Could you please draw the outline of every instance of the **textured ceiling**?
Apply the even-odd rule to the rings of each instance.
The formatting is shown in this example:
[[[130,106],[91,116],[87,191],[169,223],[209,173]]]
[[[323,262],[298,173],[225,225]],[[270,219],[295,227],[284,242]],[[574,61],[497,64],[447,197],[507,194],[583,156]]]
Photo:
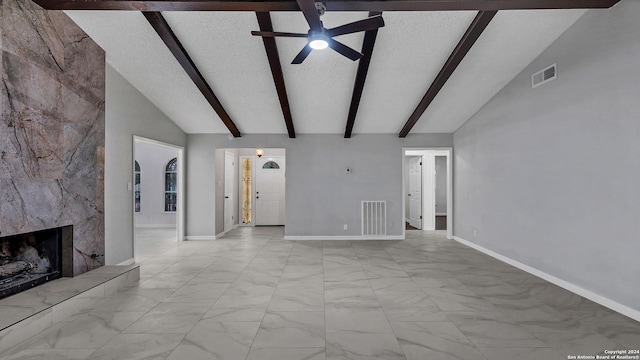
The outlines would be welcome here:
[[[454,12],[388,12],[383,14],[386,25],[379,31],[353,133],[397,133],[409,117],[474,17],[476,12],[458,11]],[[163,12],[164,16],[223,105],[242,133],[287,133],[262,40],[249,34],[251,30],[259,30],[255,14],[250,12]],[[585,10],[553,10],[549,11],[500,11],[411,132],[454,132],[539,54],[583,14]],[[105,11],[66,11],[68,15],[82,27],[107,53],[107,61],[162,111],[187,133],[228,133],[226,128],[141,13]],[[358,62],[352,62],[331,50],[315,51],[300,65],[290,65],[291,61],[305,44],[304,38],[277,38],[277,42],[296,133],[344,133]],[[275,31],[306,32],[308,27],[301,13],[293,12],[271,13]],[[322,17],[325,27],[329,28],[367,17],[366,13],[330,12]],[[363,33],[340,36],[338,40],[358,50],[362,47]]]

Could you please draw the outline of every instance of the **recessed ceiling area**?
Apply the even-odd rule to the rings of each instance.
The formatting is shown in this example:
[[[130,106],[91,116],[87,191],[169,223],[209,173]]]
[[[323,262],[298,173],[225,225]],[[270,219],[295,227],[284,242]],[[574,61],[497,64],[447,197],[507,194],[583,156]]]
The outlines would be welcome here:
[[[398,133],[418,104],[477,13],[473,11],[411,12],[389,11],[382,14],[386,25],[379,29],[354,128],[354,134],[379,133]],[[283,134],[287,132],[262,38],[250,35],[252,30],[260,30],[254,12],[162,12],[164,17],[242,134]],[[412,133],[454,132],[582,15],[586,10],[506,10],[498,13],[413,129]],[[187,133],[228,133],[227,128],[141,13],[125,11],[67,11],[67,14],[106,51],[108,63]],[[329,49],[313,51],[302,64],[292,66],[291,61],[305,44],[305,38],[276,38],[295,131],[299,134],[344,134],[358,64]],[[271,12],[274,31],[307,33],[309,27],[301,12]],[[367,12],[327,12],[322,18],[325,27],[329,28],[366,18]],[[364,32],[340,36],[336,39],[358,51],[362,49]]]

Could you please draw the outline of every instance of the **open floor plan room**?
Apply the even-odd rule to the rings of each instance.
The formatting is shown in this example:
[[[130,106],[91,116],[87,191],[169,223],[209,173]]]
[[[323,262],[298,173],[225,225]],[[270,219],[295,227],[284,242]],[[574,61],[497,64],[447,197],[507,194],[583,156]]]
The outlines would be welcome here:
[[[556,360],[625,354],[640,359],[640,314],[640,155],[640,0],[0,0],[0,360],[107,360]]]
[[[413,360],[436,359],[500,360],[523,359],[561,360],[570,355],[601,354],[606,350],[636,348],[640,341],[640,324],[590,301],[446,238],[443,231],[409,231],[404,241],[284,241],[282,227],[245,227],[233,231],[220,240],[183,242],[161,241],[176,235],[172,230],[143,229],[140,236],[147,239],[145,232],[153,234],[161,249],[141,258],[140,282],[109,297],[85,303],[81,313],[60,322],[2,355],[1,359],[190,359],[294,360],[383,359]]]

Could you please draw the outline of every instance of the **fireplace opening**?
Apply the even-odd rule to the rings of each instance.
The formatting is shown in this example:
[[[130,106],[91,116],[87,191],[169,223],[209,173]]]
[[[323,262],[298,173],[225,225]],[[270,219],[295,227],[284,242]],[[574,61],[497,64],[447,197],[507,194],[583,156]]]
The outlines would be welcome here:
[[[4,298],[63,276],[63,251],[64,235],[73,233],[65,228],[72,228],[69,226],[4,237],[0,237],[0,299]]]

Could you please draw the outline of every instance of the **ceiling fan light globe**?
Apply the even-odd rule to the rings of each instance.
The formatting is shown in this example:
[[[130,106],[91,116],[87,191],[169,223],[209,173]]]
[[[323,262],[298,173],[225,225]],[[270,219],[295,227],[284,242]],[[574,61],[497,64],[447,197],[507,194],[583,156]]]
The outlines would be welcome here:
[[[313,49],[318,50],[326,49],[328,47],[328,43],[326,40],[322,39],[314,39],[309,42],[309,46]]]

